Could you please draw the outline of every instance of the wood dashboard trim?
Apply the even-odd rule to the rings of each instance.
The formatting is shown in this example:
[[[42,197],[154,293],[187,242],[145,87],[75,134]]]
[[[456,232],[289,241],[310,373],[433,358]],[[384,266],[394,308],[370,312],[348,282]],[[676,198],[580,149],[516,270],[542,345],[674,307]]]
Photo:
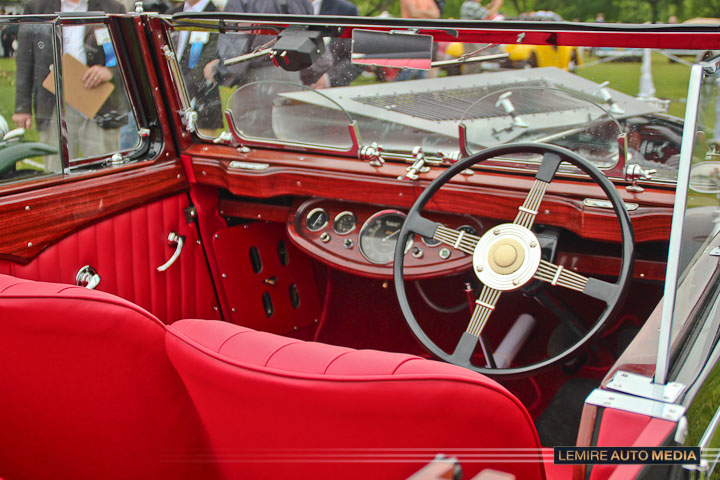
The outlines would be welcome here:
[[[43,250],[64,237],[91,223],[137,205],[187,190],[188,185],[179,162],[169,162],[116,172],[112,174],[65,183],[46,188],[0,197],[0,229],[3,233],[0,237],[0,258],[23,263],[29,262]]]
[[[364,202],[371,198],[372,203],[405,208],[409,208],[428,183],[438,175],[437,169],[425,175],[421,181],[399,181],[395,178],[406,170],[403,164],[387,164],[379,168],[357,160],[325,157],[295,153],[255,150],[245,154],[238,154],[235,149],[225,150],[221,147],[196,145],[192,150],[200,150],[204,156],[192,158],[193,171],[199,183],[229,190],[233,194],[249,197],[266,198],[283,195],[320,196],[330,199]],[[482,172],[471,176],[458,176],[436,194],[427,208],[435,211],[461,213],[502,220],[512,219],[532,185],[533,177]],[[619,225],[612,210],[582,205],[583,198],[605,198],[601,189],[592,183],[562,180],[556,180],[550,185],[536,223],[563,227],[586,239],[616,242],[620,239]],[[630,213],[637,242],[665,241],[669,238],[674,192],[666,190],[648,190],[640,195],[627,192],[622,186],[617,189],[625,201],[640,203],[641,207]],[[269,167],[263,170],[230,169],[230,160],[269,163]],[[220,154],[228,158],[207,158],[209,153]]]

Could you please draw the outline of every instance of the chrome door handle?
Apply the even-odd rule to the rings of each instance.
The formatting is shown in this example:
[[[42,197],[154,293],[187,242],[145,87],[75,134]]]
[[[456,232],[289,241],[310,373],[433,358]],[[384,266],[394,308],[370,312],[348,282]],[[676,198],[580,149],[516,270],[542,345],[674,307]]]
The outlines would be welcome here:
[[[164,272],[177,260],[181,253],[182,249],[184,245],[185,237],[174,232],[170,232],[167,239],[170,245],[176,245],[176,249],[172,256],[168,260],[167,262],[157,268],[157,271]]]
[[[90,289],[94,289],[100,284],[101,278],[95,269],[91,265],[86,265],[79,270],[76,275],[76,285]]]

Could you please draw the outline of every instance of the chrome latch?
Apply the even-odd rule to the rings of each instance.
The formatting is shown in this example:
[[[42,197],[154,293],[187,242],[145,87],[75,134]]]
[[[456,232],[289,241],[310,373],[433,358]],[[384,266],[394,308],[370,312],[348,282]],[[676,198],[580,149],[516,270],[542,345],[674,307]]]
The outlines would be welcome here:
[[[157,271],[163,272],[173,265],[180,255],[184,245],[185,237],[174,232],[170,232],[167,238],[168,244],[171,246],[176,246],[176,250],[167,262],[157,268]]]
[[[76,285],[82,287],[89,289],[94,289],[100,284],[101,278],[95,269],[91,265],[86,265],[79,270],[76,275]]]
[[[425,157],[422,148],[416,145],[413,150],[413,164],[406,169],[406,173],[397,177],[398,180],[402,180],[405,178],[412,180],[417,180],[420,173],[425,173],[429,171],[431,167],[425,166]]]
[[[369,164],[372,166],[379,167],[383,166],[385,162],[384,158],[382,157],[382,153],[383,147],[374,142],[369,146],[365,146],[361,147],[360,152],[359,151],[361,160],[369,160]]]
[[[638,181],[643,180],[650,180],[657,171],[656,169],[645,169],[637,164],[630,164],[626,166],[625,173],[625,177],[626,181],[631,181],[632,185],[626,187],[627,192],[640,193],[644,191],[644,188],[638,185]]]
[[[195,110],[188,108],[183,113],[185,124],[185,130],[189,132],[195,132],[197,124],[198,116],[197,112]]]

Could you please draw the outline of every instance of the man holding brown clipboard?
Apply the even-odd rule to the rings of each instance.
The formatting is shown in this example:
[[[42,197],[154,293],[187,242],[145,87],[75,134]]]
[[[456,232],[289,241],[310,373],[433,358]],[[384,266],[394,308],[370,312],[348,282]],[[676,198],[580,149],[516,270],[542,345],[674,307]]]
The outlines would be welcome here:
[[[68,146],[70,158],[91,157],[118,151],[119,128],[127,123],[128,105],[116,89],[110,88],[114,75],[105,47],[110,41],[107,29],[100,25],[62,26],[63,40],[63,74],[66,106],[65,117],[68,133]],[[58,146],[58,132],[53,78],[50,74],[54,56],[50,28],[40,29],[29,25],[21,27],[18,36],[15,113],[12,118],[19,127],[30,129],[34,112],[36,126],[44,143]],[[30,0],[25,7],[25,14],[44,14],[62,12],[103,11],[107,13],[124,13],[122,5],[114,0]],[[99,109],[86,109],[84,103],[74,106],[67,93],[85,92],[91,99],[97,97],[96,90],[104,85],[110,92]],[[45,162],[46,171],[60,172],[61,168],[59,157],[46,157]]]

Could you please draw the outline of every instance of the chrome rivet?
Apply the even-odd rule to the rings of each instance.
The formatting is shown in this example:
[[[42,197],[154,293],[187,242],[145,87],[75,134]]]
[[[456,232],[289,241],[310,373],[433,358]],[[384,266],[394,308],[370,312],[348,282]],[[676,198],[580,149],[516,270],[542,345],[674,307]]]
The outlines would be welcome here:
[[[319,323],[319,321],[316,317],[314,320],[315,323]]]
[[[234,314],[236,311],[237,311],[235,307],[232,307],[231,310]]]
[[[198,239],[197,241],[196,239],[196,244],[199,245],[201,245],[201,241]]]
[[[297,187],[301,187],[302,185],[301,181],[297,181],[296,184]]]
[[[478,265],[476,268],[477,273],[478,272],[482,272],[483,271],[483,267],[482,265]]]
[[[513,279],[512,282],[512,284],[516,286],[520,283],[518,279]]]
[[[32,242],[28,242],[27,246],[30,247],[34,246],[33,245]]]
[[[218,311],[218,307],[217,306],[213,306],[213,310],[216,311]]]
[[[201,174],[204,176],[208,175],[207,174],[207,172],[205,171],[201,171]]]
[[[533,241],[531,241],[530,244],[529,244],[531,248],[535,248],[537,246],[537,242]]]
[[[222,275],[221,273],[222,278],[227,278],[227,274],[223,273]]]
[[[221,209],[219,213],[221,214],[219,215],[224,215],[224,211],[222,210]]]
[[[493,233],[494,235],[498,235],[500,234],[500,230],[498,229],[494,230],[493,229]]]
[[[628,377],[628,374],[623,372],[622,374],[621,372],[621,376],[624,377]]]
[[[214,236],[215,239],[218,239],[219,238],[219,234],[216,233]]]
[[[542,212],[546,215],[549,215],[550,213],[551,212],[547,209]]]
[[[209,151],[209,148],[208,147],[204,147],[203,150],[205,152]]]
[[[294,326],[293,328],[295,331],[299,330],[299,327],[298,326]]]
[[[177,179],[181,179],[181,174],[178,173],[177,175]]]
[[[30,211],[30,206],[25,206],[25,211]]]

